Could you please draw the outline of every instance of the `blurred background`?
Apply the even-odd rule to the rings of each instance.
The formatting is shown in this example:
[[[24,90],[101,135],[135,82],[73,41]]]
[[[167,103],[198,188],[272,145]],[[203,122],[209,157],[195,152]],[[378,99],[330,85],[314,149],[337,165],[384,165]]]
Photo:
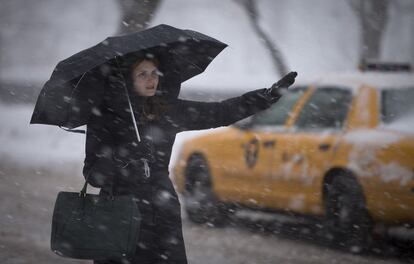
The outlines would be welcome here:
[[[414,10],[414,3],[409,0],[364,0],[343,0],[339,1],[319,0],[308,1],[268,0],[209,0],[136,1],[130,0],[78,0],[66,1],[52,0],[26,1],[22,0],[8,1],[1,0],[0,57],[1,97],[6,100],[34,102],[42,84],[46,81],[57,62],[83,49],[98,43],[108,36],[130,32],[163,23],[182,28],[193,29],[214,37],[230,45],[213,62],[205,73],[185,83],[183,92],[198,90],[216,90],[235,93],[240,91],[269,86],[273,82],[280,77],[281,73],[290,70],[297,70],[301,77],[332,72],[355,71],[361,61],[369,59],[397,62],[414,62]]]
[[[294,70],[299,73],[298,82],[332,73],[357,72],[364,61],[382,61],[414,64],[414,0],[311,0],[152,0],[39,0],[35,1],[15,0],[0,0],[0,174],[1,180],[0,255],[1,263],[64,263],[49,250],[50,219],[56,194],[60,190],[79,190],[82,184],[81,168],[84,156],[84,136],[65,132],[53,127],[35,125],[28,126],[33,107],[41,88],[58,62],[111,36],[139,30],[160,24],[168,24],[179,28],[197,30],[230,45],[210,65],[204,73],[184,83],[179,97],[197,100],[219,100],[258,88],[268,87],[288,71]],[[272,259],[285,258],[286,263],[319,263],[347,263],[400,262],[394,259],[384,260],[374,256],[355,256],[319,248],[315,245],[288,240],[278,245],[279,250],[276,254],[270,246],[273,238],[240,234],[240,230],[206,230],[190,225],[184,229],[191,263],[225,263],[228,256],[234,257],[227,263],[273,263]],[[210,232],[214,234],[206,250],[196,244]],[[183,140],[198,134],[193,132],[178,137],[174,148],[178,150]],[[247,248],[251,255],[263,255],[256,259],[243,253],[241,257],[235,257]]]

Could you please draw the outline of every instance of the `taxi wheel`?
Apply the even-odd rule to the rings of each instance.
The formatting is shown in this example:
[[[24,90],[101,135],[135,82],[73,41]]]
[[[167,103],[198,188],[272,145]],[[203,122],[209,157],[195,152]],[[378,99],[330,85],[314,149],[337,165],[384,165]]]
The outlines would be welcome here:
[[[373,223],[366,208],[363,191],[357,180],[353,176],[346,172],[342,172],[335,175],[332,179],[331,183],[326,186],[325,197],[326,223],[327,236],[333,241],[355,253],[368,250],[372,243]]]
[[[202,157],[196,156],[191,159],[186,174],[186,185],[184,195],[184,202],[186,211],[189,218],[193,222],[202,224],[206,223],[219,226],[225,224],[228,218],[227,209],[225,205],[216,198],[211,186],[211,180],[208,167],[206,162]]]

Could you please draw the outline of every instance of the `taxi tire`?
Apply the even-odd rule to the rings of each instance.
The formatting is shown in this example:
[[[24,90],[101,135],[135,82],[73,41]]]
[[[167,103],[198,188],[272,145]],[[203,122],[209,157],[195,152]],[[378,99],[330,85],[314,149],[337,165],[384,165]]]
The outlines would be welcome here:
[[[354,176],[348,172],[343,171],[334,175],[331,182],[326,187],[325,199],[326,221],[325,225],[329,236],[334,243],[346,248],[353,253],[358,253],[369,250],[372,244],[373,224],[372,220],[365,205],[365,199],[362,188]]]
[[[228,217],[228,211],[224,203],[220,202],[216,197],[211,186],[212,185],[209,171],[207,163],[203,157],[199,156],[195,156],[190,159],[186,174],[186,181],[184,195],[184,199],[185,209],[190,220],[195,223],[202,224],[210,224],[216,226],[221,226],[227,223]]]

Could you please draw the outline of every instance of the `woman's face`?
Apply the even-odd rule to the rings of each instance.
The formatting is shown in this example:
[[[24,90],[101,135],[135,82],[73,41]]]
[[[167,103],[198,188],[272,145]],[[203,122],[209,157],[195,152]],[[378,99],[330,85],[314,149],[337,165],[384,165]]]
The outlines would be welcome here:
[[[134,91],[140,96],[149,97],[154,96],[158,86],[160,73],[157,68],[153,61],[148,60],[144,60],[134,68],[132,72],[132,75]]]

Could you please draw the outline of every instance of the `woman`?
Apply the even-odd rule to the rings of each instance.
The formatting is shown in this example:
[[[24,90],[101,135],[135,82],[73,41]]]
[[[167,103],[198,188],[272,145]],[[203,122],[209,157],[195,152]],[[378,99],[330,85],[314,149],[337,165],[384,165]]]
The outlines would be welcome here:
[[[96,110],[87,127],[86,152],[84,175],[88,182],[93,186],[101,188],[101,195],[108,195],[112,190],[115,195],[132,194],[136,197],[138,206],[143,216],[140,238],[137,244],[136,257],[129,262],[125,260],[116,260],[94,261],[99,263],[187,263],[181,223],[180,206],[177,195],[169,178],[168,165],[176,133],[187,130],[197,130],[229,125],[237,121],[267,108],[279,99],[281,86],[285,88],[293,84],[296,73],[292,73],[270,88],[257,90],[225,101],[212,103],[189,101],[178,99],[180,87],[179,75],[168,69],[163,69],[163,65],[172,65],[166,63],[162,64],[149,53],[137,59],[134,64],[122,63],[120,69],[121,75],[114,75],[108,78],[104,99],[99,109]],[[141,139],[138,143],[137,135],[129,106],[130,102]],[[128,96],[122,87],[127,86]]]

